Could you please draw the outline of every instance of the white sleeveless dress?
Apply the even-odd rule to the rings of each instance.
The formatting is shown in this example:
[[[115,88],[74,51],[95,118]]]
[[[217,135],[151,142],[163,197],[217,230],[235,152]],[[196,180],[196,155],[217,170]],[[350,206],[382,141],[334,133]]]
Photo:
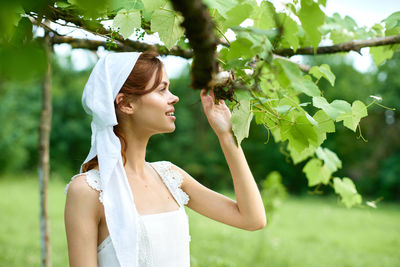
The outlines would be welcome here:
[[[184,206],[189,202],[189,197],[180,187],[182,180],[180,173],[171,169],[172,162],[164,161],[149,163],[157,172],[179,205],[177,210],[160,213],[144,215],[139,215],[139,267],[183,267],[190,266],[190,239],[188,218]],[[119,267],[114,248],[109,235],[97,248],[98,267]],[[100,202],[102,202],[102,190],[99,172],[93,169],[86,172],[86,180],[91,187],[100,192]],[[67,192],[69,184],[65,187],[65,193]],[[77,175],[70,180],[72,181]]]

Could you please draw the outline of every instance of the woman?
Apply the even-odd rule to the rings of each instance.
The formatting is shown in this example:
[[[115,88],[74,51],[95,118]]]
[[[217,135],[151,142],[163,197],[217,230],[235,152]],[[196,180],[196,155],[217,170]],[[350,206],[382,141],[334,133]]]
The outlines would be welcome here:
[[[233,179],[237,202],[202,185],[182,169],[167,161],[149,163],[145,161],[146,147],[150,137],[155,134],[173,132],[175,128],[174,106],[180,99],[169,90],[169,81],[162,64],[153,51],[141,53],[111,53],[100,59],[93,70],[85,87],[82,99],[83,106],[86,112],[92,115],[92,146],[88,156],[81,168],[80,174],[74,176],[66,188],[65,224],[66,228],[70,266],[108,266],[175,266],[190,266],[189,247],[190,238],[187,218],[184,205],[199,213],[212,219],[232,226],[251,231],[264,228],[266,224],[265,211],[259,191],[247,163],[241,147],[236,145],[230,120],[232,114],[222,99],[215,105],[213,91],[201,90],[200,96],[203,108],[210,125],[218,137]]]

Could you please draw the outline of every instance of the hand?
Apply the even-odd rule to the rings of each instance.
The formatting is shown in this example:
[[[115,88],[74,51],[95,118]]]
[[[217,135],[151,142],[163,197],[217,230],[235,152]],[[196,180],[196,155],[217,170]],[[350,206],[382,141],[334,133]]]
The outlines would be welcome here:
[[[208,96],[206,89],[202,89],[200,95],[201,100],[204,111],[210,125],[216,134],[218,136],[223,135],[227,133],[231,133],[232,129],[232,124],[230,120],[231,116],[231,112],[223,100],[219,100],[218,104],[215,104],[215,96],[212,88]]]

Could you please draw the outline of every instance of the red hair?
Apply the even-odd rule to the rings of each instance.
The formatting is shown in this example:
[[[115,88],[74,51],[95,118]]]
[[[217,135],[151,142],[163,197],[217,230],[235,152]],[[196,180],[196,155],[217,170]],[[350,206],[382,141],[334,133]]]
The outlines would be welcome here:
[[[115,111],[117,110],[117,106],[133,100],[134,99],[142,95],[152,92],[162,82],[162,62],[157,58],[158,54],[153,51],[144,51],[139,57],[127,79],[119,92],[124,94],[123,100],[117,105],[115,101],[114,102]],[[121,152],[123,160],[124,167],[126,163],[126,152],[128,144],[124,135],[123,134],[119,124],[118,124],[113,127],[113,131],[120,140],[121,144]],[[85,172],[98,166],[98,158],[96,156],[82,166],[82,172]],[[146,90],[147,86],[154,74],[156,72],[155,81],[152,87]]]

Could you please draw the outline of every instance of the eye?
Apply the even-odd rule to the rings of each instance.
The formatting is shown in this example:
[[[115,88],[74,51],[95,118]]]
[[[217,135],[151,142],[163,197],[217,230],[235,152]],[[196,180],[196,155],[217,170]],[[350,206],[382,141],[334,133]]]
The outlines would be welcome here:
[[[162,88],[159,90],[162,91],[166,90],[166,87]]]

